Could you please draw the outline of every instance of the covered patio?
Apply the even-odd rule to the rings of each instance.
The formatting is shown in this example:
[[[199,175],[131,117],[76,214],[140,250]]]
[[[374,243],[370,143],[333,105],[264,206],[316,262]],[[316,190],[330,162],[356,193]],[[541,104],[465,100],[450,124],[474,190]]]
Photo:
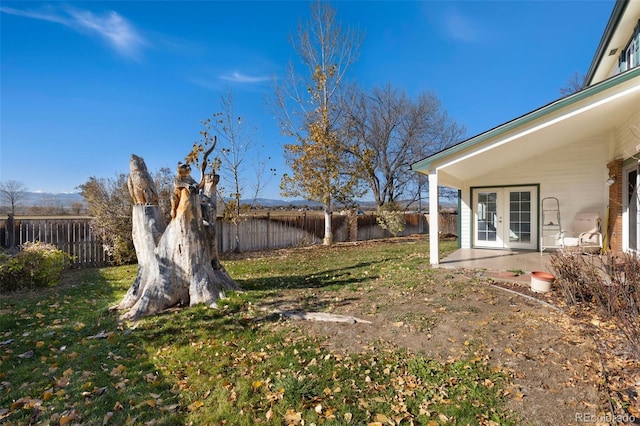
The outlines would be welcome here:
[[[439,265],[431,265],[435,267],[455,269],[456,268],[471,269],[480,271],[484,271],[484,275],[490,276],[507,278],[510,271],[521,271],[517,278],[513,277],[516,281],[525,280],[529,280],[529,273],[535,271],[553,272],[550,266],[550,252],[541,253],[538,251],[524,251],[466,248],[461,248],[440,260]]]
[[[622,236],[622,192],[629,173],[638,173],[635,169],[622,173],[623,161],[637,150],[637,143],[628,126],[635,120],[640,91],[637,78],[640,74],[640,66],[593,85],[427,157],[411,165],[411,169],[429,177],[429,233],[436,236],[440,232],[438,218],[440,208],[439,186],[459,190],[459,235],[461,247],[474,254],[473,248],[495,250],[514,250],[516,258],[521,257],[520,250],[531,250],[532,255],[540,256],[541,219],[542,199],[557,198],[562,206],[558,210],[568,233],[576,233],[570,225],[579,212],[593,212],[610,219],[604,233],[611,230],[614,223],[621,228],[608,234],[610,247],[617,250],[624,249],[622,240],[611,246],[614,236]],[[496,270],[501,262],[512,262],[491,251],[480,260]],[[429,247],[432,265],[440,264],[438,243]],[[447,259],[457,265],[470,259],[465,252],[460,252]],[[526,262],[515,268],[520,270],[545,269],[543,264]],[[614,149],[618,149],[617,155],[619,164],[612,161]],[[607,206],[621,206],[614,212],[607,212]],[[614,203],[609,197],[614,193],[618,195]],[[611,179],[616,186],[608,186]],[[628,167],[638,164],[632,161]]]

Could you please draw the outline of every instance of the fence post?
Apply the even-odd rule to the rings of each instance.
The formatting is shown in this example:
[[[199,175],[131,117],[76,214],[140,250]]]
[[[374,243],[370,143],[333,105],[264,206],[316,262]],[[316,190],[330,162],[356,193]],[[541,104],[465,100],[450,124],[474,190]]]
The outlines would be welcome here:
[[[8,216],[6,223],[7,240],[7,244],[8,248],[12,248],[15,247],[15,224],[14,217],[13,213],[9,213]]]
[[[271,225],[270,215],[271,217],[270,211],[267,211],[267,221],[266,225],[267,241],[267,249],[271,248],[270,247],[271,237],[270,239]]]

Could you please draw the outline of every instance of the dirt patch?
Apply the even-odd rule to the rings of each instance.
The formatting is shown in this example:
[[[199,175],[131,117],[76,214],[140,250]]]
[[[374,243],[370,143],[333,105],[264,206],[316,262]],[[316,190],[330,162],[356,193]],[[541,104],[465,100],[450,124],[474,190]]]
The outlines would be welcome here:
[[[592,331],[561,311],[561,298],[557,295],[522,297],[518,292],[527,293],[516,285],[505,284],[500,289],[493,280],[481,279],[464,270],[439,270],[436,278],[412,288],[389,286],[382,288],[373,285],[358,289],[308,289],[282,290],[278,295],[264,303],[265,309],[296,309],[354,316],[370,322],[350,324],[312,321],[302,321],[298,323],[304,332],[328,337],[327,344],[334,350],[352,352],[374,350],[380,345],[398,347],[444,361],[470,356],[480,356],[509,373],[512,383],[508,390],[509,407],[521,415],[522,424],[535,425],[592,423],[599,419],[603,424],[615,423],[611,417],[611,389],[607,386],[611,378],[605,367]],[[635,360],[632,367],[639,367]]]

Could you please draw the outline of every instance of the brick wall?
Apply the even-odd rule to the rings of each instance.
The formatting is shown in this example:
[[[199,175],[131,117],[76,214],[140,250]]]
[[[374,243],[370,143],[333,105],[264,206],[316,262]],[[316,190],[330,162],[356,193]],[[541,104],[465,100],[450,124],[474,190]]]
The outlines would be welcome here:
[[[623,191],[622,158],[611,162],[607,165],[610,177],[615,177],[615,182],[609,188],[609,224],[607,232],[609,236],[608,248],[615,252],[622,251],[622,224],[623,202]]]

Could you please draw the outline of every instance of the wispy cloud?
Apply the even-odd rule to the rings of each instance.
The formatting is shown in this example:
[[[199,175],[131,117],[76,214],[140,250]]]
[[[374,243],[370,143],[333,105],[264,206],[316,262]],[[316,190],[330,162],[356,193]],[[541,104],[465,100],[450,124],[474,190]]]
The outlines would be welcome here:
[[[251,84],[261,83],[271,81],[273,77],[268,75],[258,76],[252,76],[235,71],[230,73],[224,74],[220,76],[220,79],[227,81],[236,83]]]
[[[469,17],[464,15],[457,8],[448,8],[444,13],[441,21],[447,36],[457,41],[471,43],[480,41],[483,37],[483,29]]]
[[[264,88],[264,83],[271,82],[275,77],[272,75],[250,75],[235,71],[226,73],[216,72],[216,70],[209,70],[205,72],[201,70],[195,75],[190,76],[185,79],[191,83],[210,91],[219,91],[231,85],[245,91],[262,91]]]
[[[97,36],[104,41],[120,55],[135,59],[139,59],[143,47],[149,44],[136,28],[126,19],[113,10],[100,15],[95,14],[88,10],[82,10],[66,6],[62,7],[46,6],[36,10],[25,10],[6,7],[0,7],[0,12],[23,17],[57,23],[68,27],[78,32]]]

